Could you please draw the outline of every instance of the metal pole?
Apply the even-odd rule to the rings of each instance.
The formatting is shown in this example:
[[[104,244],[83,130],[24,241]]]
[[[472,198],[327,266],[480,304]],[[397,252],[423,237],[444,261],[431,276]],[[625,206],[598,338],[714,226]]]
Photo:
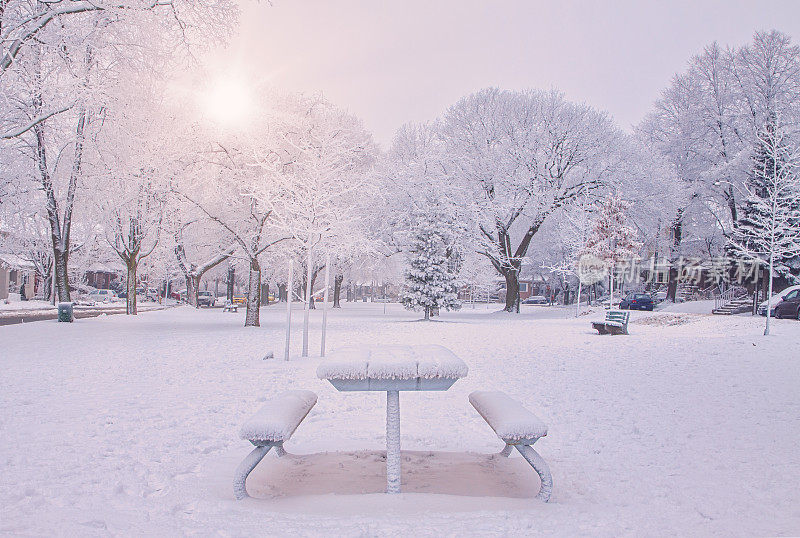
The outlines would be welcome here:
[[[387,393],[387,415],[386,432],[387,454],[386,458],[387,472],[387,493],[400,493],[401,487],[400,433],[399,391],[390,389]]]
[[[53,263],[51,279],[51,294],[52,304],[55,305],[56,303],[56,265],[54,259]]]
[[[307,263],[306,298],[304,304],[304,317],[303,332],[302,357],[308,357],[309,316],[310,316],[311,289],[312,269],[312,252],[310,244],[308,248]]]
[[[330,253],[328,253],[326,257],[326,261],[324,279],[324,292],[322,309],[323,311],[322,322],[321,345],[321,357],[325,357],[326,339],[326,330],[328,309],[329,279],[330,274],[329,270],[330,264]]]
[[[290,339],[291,325],[291,310],[293,289],[293,261],[290,260],[287,283],[287,306],[286,329],[285,354],[285,361],[289,360]]]

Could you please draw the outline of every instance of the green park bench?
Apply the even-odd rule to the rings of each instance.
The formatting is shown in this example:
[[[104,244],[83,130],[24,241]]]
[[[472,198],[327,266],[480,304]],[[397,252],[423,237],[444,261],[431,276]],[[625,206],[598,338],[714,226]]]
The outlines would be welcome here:
[[[613,335],[618,334],[628,334],[628,325],[630,312],[626,312],[610,310],[607,313],[604,321],[592,322],[592,325],[594,329],[598,330],[599,334],[609,334]]]

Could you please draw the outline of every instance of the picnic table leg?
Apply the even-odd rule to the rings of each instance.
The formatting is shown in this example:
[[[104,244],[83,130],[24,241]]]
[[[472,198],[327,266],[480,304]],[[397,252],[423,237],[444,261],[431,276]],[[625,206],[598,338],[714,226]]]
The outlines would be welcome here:
[[[256,446],[239,465],[235,472],[233,485],[235,498],[241,500],[249,496],[246,489],[246,478],[250,473],[270,450],[272,445]]]
[[[387,393],[387,411],[386,433],[387,453],[386,457],[387,481],[387,493],[400,493],[401,487],[400,435],[399,391],[390,389]]]
[[[547,503],[552,493],[553,483],[552,476],[549,467],[537,452],[530,445],[514,445],[517,449],[539,475],[541,480],[541,486],[537,498]]]

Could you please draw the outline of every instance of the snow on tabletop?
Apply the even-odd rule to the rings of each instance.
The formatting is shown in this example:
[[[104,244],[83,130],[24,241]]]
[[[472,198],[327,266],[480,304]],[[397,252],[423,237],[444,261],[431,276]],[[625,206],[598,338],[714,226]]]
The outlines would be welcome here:
[[[256,441],[269,441],[276,442],[288,440],[300,423],[317,401],[317,395],[313,392],[306,390],[288,390],[269,400],[249,419],[242,426],[239,434],[241,439]]]
[[[500,391],[477,391],[469,394],[469,400],[478,412],[489,424],[501,439],[506,440],[535,439],[547,435],[547,426],[534,414],[522,406],[522,404]]]
[[[367,369],[370,352],[369,348],[353,346],[347,346],[330,353],[327,358],[319,365],[317,372],[317,376],[322,379],[367,379]]]
[[[354,346],[344,347],[333,352],[318,367],[317,376],[322,379],[346,379],[350,380],[373,379],[413,379],[417,378],[430,379],[439,378],[456,379],[464,377],[468,374],[468,366],[449,349],[438,345],[427,345],[407,346],[393,345],[389,346],[358,347]]]

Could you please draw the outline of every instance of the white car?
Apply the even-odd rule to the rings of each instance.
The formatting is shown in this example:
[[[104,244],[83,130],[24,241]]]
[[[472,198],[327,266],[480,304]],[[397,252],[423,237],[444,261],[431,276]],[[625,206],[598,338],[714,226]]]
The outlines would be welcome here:
[[[204,306],[209,307],[215,307],[216,299],[212,292],[208,291],[197,291],[197,305],[200,307]]]
[[[546,297],[541,295],[536,295],[528,298],[522,301],[522,304],[537,305],[548,305],[549,303]]]
[[[770,308],[770,316],[775,317],[775,309],[778,304],[782,301],[784,297],[793,291],[800,290],[800,284],[795,286],[791,286],[786,288],[780,292],[773,295],[772,298]],[[758,308],[758,314],[764,316],[766,315],[767,301],[763,301]]]
[[[115,300],[116,296],[113,291],[109,290],[94,290],[87,295],[87,301],[93,304],[102,303],[109,303]]]

